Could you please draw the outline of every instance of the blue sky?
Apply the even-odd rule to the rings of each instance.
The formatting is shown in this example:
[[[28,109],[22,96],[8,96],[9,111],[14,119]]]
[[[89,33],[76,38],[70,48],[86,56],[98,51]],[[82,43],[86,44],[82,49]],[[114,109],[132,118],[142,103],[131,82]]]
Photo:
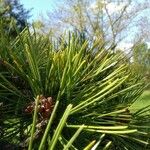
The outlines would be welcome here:
[[[48,11],[52,11],[56,6],[56,2],[58,1],[55,0],[20,0],[21,4],[23,4],[26,9],[28,9],[32,8],[31,14],[32,16],[30,19],[30,21],[35,20],[39,18],[40,14],[44,14],[42,15],[46,16],[46,14]]]
[[[31,22],[34,20],[40,19],[40,15],[42,14],[45,18],[47,16],[47,12],[53,11],[57,6],[57,4],[63,3],[65,1],[63,0],[20,0],[21,4],[23,4],[26,9],[31,9],[32,7],[31,13],[32,17],[28,20]],[[127,47],[127,45],[125,42],[125,47]],[[114,9],[112,6],[111,10]],[[138,1],[142,1],[144,0],[140,0]],[[131,44],[130,42],[129,44]]]

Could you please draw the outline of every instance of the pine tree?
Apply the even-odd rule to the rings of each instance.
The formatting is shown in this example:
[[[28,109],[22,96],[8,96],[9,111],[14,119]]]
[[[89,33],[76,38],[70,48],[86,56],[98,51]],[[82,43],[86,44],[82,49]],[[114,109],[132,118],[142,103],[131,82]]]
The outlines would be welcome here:
[[[0,1],[0,11],[1,25],[2,23],[6,34],[9,34],[9,36],[14,37],[17,35],[16,32],[16,31],[13,27],[14,23],[16,26],[18,31],[20,32],[25,28],[27,19],[30,17],[30,10],[26,10],[20,2],[21,1],[15,0],[4,0]]]

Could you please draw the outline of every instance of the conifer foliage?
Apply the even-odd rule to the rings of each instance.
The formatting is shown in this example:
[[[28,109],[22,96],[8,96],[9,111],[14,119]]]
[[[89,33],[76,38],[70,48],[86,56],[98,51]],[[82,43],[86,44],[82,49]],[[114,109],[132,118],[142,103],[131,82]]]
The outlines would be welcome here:
[[[1,0],[0,3],[0,13],[1,23],[3,23],[3,27],[5,30],[5,34],[9,34],[9,36],[13,37],[13,38],[17,36],[17,33],[13,26],[15,25],[13,24],[15,24],[18,30],[19,31],[21,32],[25,27],[27,23],[26,20],[30,18],[30,10],[26,10],[22,4],[21,4],[19,0]]]
[[[130,111],[130,107],[137,99],[143,91],[143,81],[135,74],[130,70],[127,63],[122,62],[122,55],[113,53],[100,45],[99,40],[92,42],[85,39],[81,39],[80,35],[74,33],[70,33],[61,38],[58,42],[49,37],[37,35],[35,31],[26,27],[12,42],[8,42],[6,37],[1,36],[1,40],[0,67],[0,112],[1,116],[0,121],[0,137],[1,143],[7,143],[12,144],[19,148],[31,149],[68,150],[85,149],[83,150],[117,149],[125,150],[146,149],[149,144],[149,126],[150,120],[149,107],[143,108],[135,112]],[[1,144],[4,148],[7,145]]]

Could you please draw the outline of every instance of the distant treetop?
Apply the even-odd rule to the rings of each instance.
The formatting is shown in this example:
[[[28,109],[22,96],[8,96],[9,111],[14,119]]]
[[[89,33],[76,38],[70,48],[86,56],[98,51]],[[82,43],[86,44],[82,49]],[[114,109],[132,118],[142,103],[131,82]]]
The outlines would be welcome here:
[[[32,10],[26,10],[22,4],[21,4],[19,0],[1,0],[0,3],[0,18],[1,18],[6,32],[10,34],[8,35],[15,36],[16,34],[13,28],[13,24],[12,23],[14,22],[16,24],[18,31],[22,31],[26,25],[27,19],[29,19],[31,17],[30,12]]]

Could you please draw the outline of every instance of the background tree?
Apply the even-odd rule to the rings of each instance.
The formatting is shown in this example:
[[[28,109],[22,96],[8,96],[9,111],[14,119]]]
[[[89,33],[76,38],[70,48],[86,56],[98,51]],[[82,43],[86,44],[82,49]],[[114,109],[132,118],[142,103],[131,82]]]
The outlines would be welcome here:
[[[134,66],[133,68],[138,72],[144,76],[147,83],[149,83],[150,81],[150,48],[148,48],[148,45],[144,42],[138,42],[133,48],[133,66]]]
[[[139,1],[129,0],[125,1],[119,0],[113,1],[115,0],[103,0],[105,1],[97,0],[65,0],[64,2],[59,4],[56,10],[48,14],[49,18],[49,22],[46,23],[54,29],[54,33],[61,34],[63,30],[71,29],[86,33],[87,37],[88,37],[93,40],[94,39],[100,39],[100,41],[104,41],[101,43],[106,43],[110,45],[110,46],[114,46],[123,40],[128,39],[133,40],[134,36],[132,31],[136,30],[139,26],[141,26],[140,20],[146,20],[146,15],[144,15],[144,11],[148,11],[150,7],[149,8],[149,3],[146,1]]]
[[[13,24],[15,24],[17,28],[17,29],[20,33],[24,28],[26,26],[27,20],[28,18],[29,20],[30,14],[29,15],[30,11],[31,10],[27,10],[22,6],[24,5],[20,4],[20,1],[16,0],[1,0],[0,3],[0,12],[1,24],[4,24],[3,27],[5,31],[5,33],[9,34],[9,36],[14,37],[16,36],[16,32],[14,28],[13,29]]]

